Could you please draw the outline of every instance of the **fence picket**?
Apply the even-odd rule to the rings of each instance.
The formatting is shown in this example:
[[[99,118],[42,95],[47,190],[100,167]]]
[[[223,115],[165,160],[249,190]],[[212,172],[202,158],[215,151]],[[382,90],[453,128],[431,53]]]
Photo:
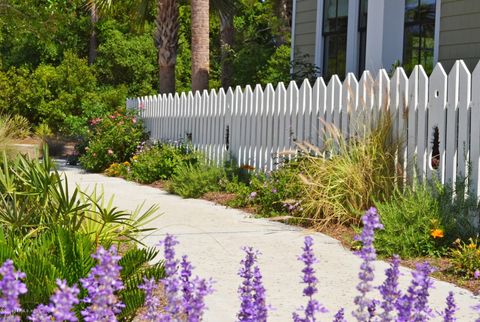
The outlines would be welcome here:
[[[442,66],[439,63],[434,69],[430,77],[429,82],[428,98],[429,100],[428,107],[427,138],[427,167],[427,178],[430,180],[435,172],[442,183],[445,183],[445,159],[446,147],[449,147],[448,154],[449,159],[454,157],[452,146],[447,145],[445,140],[446,136],[450,135],[455,136],[455,134],[447,132],[445,114],[447,91],[447,76]],[[434,166],[437,162],[433,150],[435,137],[435,129],[438,129],[439,153],[438,165]],[[447,169],[447,173],[452,170]]]

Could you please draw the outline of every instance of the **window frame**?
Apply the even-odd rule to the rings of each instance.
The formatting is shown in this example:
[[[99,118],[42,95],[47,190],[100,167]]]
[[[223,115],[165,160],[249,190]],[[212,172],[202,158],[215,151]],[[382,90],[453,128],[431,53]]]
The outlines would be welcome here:
[[[346,62],[348,35],[348,12],[347,15],[347,23],[344,31],[339,31],[338,24],[338,16],[339,0],[335,0],[335,31],[325,31],[325,21],[328,20],[328,6],[328,0],[324,0],[323,3],[322,31],[323,50],[322,51],[322,73],[324,77],[327,76],[329,78],[334,75],[338,75],[339,66],[338,51],[339,53],[339,40],[340,36],[345,36],[345,72],[346,70]],[[337,58],[335,60],[335,71],[333,72],[326,73],[328,64],[328,60],[327,51],[328,46],[327,42],[328,38],[333,36],[335,37],[335,53]],[[339,75],[342,79],[345,75]],[[349,0],[347,0],[347,5],[348,3]]]

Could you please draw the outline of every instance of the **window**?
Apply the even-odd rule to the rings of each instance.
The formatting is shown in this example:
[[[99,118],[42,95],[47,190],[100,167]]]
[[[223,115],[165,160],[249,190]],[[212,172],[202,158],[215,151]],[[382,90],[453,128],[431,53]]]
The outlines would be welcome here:
[[[416,64],[421,64],[427,72],[432,72],[434,61],[434,44],[435,24],[436,0],[406,0],[405,5],[405,18],[404,43],[403,64],[406,70],[410,72]]]
[[[346,65],[347,29],[348,19],[348,0],[324,0],[324,7],[323,30],[324,47],[323,60],[323,75],[326,79],[330,78],[333,74],[338,74],[342,79],[345,75]]]
[[[358,72],[359,78],[365,69],[366,55],[366,42],[367,22],[368,0],[360,0],[359,5],[359,15],[358,26],[359,40],[359,44],[358,51],[359,49],[358,64]]]

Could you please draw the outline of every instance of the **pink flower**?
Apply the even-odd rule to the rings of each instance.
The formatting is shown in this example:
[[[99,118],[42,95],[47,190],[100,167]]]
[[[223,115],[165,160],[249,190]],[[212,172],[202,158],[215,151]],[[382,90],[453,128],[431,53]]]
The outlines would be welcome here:
[[[113,155],[113,150],[112,149],[108,149],[107,151],[108,155]]]
[[[116,118],[116,116],[115,115],[111,115],[108,117],[112,119],[112,120]]]
[[[97,155],[95,152],[91,155],[94,157],[98,156]]]
[[[474,273],[474,278],[477,279],[480,277],[480,271],[478,270],[477,269]]]
[[[133,119],[132,117],[132,123],[134,123],[134,125],[137,121],[138,120],[134,117]]]

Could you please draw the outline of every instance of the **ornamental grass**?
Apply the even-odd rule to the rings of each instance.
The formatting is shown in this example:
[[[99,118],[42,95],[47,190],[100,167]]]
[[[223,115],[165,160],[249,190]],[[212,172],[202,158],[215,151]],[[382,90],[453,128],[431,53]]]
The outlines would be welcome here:
[[[393,137],[392,133],[393,127],[391,114],[385,111],[376,124],[372,122],[373,126],[358,126],[358,134],[348,137],[342,134],[340,130],[326,123],[325,142],[323,149],[304,143],[299,145],[305,153],[305,159],[300,164],[300,177],[303,183],[302,194],[303,216],[312,219],[316,225],[343,224],[359,224],[362,209],[366,209],[376,201],[382,200],[391,195],[394,190],[397,176],[396,159],[401,143],[400,139]]]

